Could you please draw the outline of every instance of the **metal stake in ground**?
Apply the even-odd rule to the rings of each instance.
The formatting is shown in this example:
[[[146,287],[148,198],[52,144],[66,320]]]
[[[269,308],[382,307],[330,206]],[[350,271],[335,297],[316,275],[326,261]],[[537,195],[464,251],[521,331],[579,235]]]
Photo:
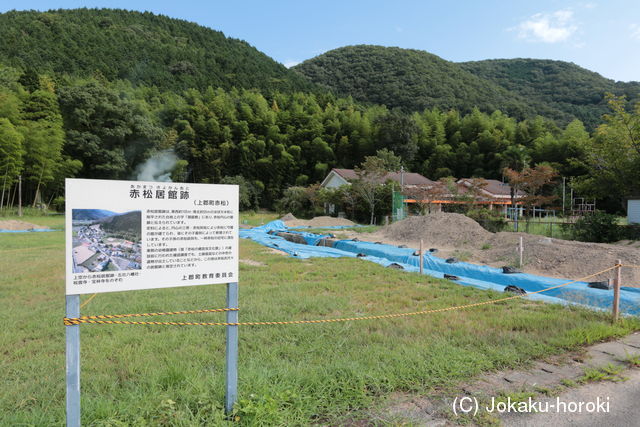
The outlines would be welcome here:
[[[67,418],[66,423],[67,427],[80,427],[80,421],[80,324],[65,327],[66,337],[66,408]],[[66,318],[80,318],[80,295],[66,295]]]
[[[237,371],[238,351],[238,326],[226,326],[226,385],[225,408],[227,414],[231,414],[235,403],[237,399],[237,387],[238,375]],[[227,308],[238,308],[238,282],[227,283]],[[226,311],[226,323],[238,323],[238,311]]]

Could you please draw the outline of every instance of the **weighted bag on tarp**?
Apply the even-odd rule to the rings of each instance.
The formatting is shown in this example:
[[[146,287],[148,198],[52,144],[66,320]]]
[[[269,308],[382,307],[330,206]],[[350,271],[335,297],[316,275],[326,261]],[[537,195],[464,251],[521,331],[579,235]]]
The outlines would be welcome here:
[[[591,282],[588,282],[588,287],[596,289],[609,290],[613,289],[612,288],[608,281],[595,281]]]
[[[505,287],[504,292],[508,292],[522,295],[526,295],[527,292],[523,289],[519,287],[513,285],[509,285]]]

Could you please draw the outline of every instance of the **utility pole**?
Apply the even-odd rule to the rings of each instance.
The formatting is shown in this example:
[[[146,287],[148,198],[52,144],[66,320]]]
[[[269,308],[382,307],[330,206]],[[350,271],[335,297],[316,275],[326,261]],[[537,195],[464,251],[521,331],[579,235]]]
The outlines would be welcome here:
[[[18,188],[19,195],[18,196],[18,216],[21,217],[22,217],[22,178],[20,174],[18,178],[19,179]]]
[[[401,166],[401,172],[400,170],[401,178],[401,190],[405,189],[404,188],[404,168],[405,167]]]

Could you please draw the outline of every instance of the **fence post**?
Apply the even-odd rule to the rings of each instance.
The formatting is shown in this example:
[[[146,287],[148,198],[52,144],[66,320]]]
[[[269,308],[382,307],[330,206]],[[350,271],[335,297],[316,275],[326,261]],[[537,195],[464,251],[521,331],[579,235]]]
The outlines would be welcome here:
[[[70,326],[65,326],[66,342],[66,423],[67,427],[80,427],[80,329],[80,325],[74,325]],[[66,295],[66,317],[71,318],[78,318],[80,315],[80,295]]]
[[[523,262],[523,250],[524,252],[523,243],[523,238],[524,237],[520,236],[519,241],[519,245],[518,249],[519,255],[519,267],[522,268]]]
[[[420,274],[423,274],[423,265],[424,261],[423,256],[424,256],[423,245],[423,239],[420,239],[420,243],[419,254],[420,257],[419,262],[419,268]]]
[[[621,275],[621,261],[619,258],[616,262],[615,274],[614,283],[614,291],[612,312],[613,322],[617,321],[619,317],[619,303],[620,297]]]
[[[226,326],[226,384],[225,407],[227,415],[231,414],[237,398],[237,390],[238,374],[237,370],[238,354],[238,326]],[[238,308],[238,282],[227,283],[227,308]],[[226,311],[226,323],[238,323],[238,311]]]

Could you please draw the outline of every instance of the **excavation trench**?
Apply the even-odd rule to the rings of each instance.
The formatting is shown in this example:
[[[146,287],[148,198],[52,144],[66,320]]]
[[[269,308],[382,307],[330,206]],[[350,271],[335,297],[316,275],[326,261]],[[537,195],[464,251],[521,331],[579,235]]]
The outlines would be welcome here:
[[[259,227],[240,231],[240,237],[250,239],[269,247],[284,251],[295,257],[301,258],[320,257],[356,257],[388,267],[401,269],[412,272],[419,272],[419,253],[413,248],[392,246],[387,244],[361,241],[356,239],[348,240],[337,239],[330,234],[318,234],[291,230],[280,221],[274,221]],[[519,289],[529,293],[563,284],[573,279],[554,278],[523,273],[515,273],[504,269],[439,258],[433,253],[426,251],[423,255],[424,274],[438,278],[447,278],[461,285],[502,292],[509,286],[511,290]],[[608,310],[612,307],[613,291],[605,289],[590,288],[586,282],[576,282],[571,284],[539,294],[527,295],[528,298],[552,303],[581,305],[596,309]],[[620,311],[625,314],[640,315],[640,289],[636,288],[622,287],[620,299]],[[593,272],[585,269],[585,276]],[[603,279],[590,277],[589,281]]]

